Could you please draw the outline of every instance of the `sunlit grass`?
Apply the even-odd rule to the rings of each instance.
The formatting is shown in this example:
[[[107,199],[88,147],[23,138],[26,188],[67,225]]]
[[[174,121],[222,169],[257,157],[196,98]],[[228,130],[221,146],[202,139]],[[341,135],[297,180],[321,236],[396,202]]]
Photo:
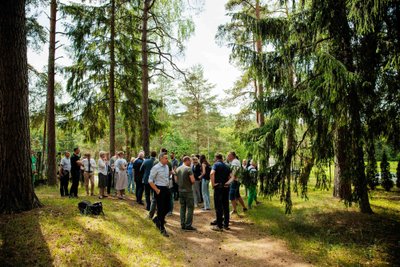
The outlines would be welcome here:
[[[277,197],[270,200],[264,199],[264,204],[249,212],[249,218],[264,231],[277,238],[285,240],[291,250],[311,263],[320,266],[329,266],[336,265],[341,266],[378,265],[392,265],[397,262],[400,255],[400,191],[388,192],[377,190],[372,193],[371,204],[375,214],[371,215],[361,214],[357,206],[347,207],[340,201],[332,196],[332,191],[323,191],[314,189],[315,180],[311,180],[308,197],[308,202],[293,194],[293,211],[291,215],[284,215],[284,206]]]
[[[45,207],[40,209],[11,216],[2,216],[1,221],[1,240],[3,244],[0,257],[9,266],[30,266],[34,265],[45,266],[53,265],[62,266],[182,266],[183,255],[180,251],[175,249],[175,245],[167,239],[161,236],[150,220],[146,218],[142,208],[133,207],[126,201],[103,199],[105,216],[84,216],[80,215],[77,205],[81,199],[58,198],[54,188],[38,187],[37,193]],[[92,197],[89,201],[96,202],[96,198]],[[168,251],[174,253],[164,253]]]

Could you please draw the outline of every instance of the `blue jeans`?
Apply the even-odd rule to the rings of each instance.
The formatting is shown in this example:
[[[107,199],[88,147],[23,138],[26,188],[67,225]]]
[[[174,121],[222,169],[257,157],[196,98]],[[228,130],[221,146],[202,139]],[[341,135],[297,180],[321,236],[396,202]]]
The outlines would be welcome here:
[[[210,209],[210,199],[209,186],[210,180],[204,179],[202,179],[202,181],[201,185],[203,198],[204,204],[204,209]]]
[[[127,189],[129,193],[132,192],[133,194],[135,186],[133,179],[133,173],[128,173],[128,185]],[[131,189],[132,187],[132,191]]]

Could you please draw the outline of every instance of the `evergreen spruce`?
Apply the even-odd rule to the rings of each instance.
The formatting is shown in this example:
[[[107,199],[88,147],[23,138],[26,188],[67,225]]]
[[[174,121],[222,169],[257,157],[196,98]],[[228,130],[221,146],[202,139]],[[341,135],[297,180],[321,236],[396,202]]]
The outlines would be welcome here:
[[[396,178],[397,178],[396,182],[396,186],[399,190],[400,188],[400,161],[399,159],[396,171]]]
[[[388,161],[387,158],[386,152],[384,152],[382,156],[382,160],[380,165],[381,171],[381,184],[383,188],[387,191],[390,191],[394,184],[391,178],[390,170],[390,166]]]

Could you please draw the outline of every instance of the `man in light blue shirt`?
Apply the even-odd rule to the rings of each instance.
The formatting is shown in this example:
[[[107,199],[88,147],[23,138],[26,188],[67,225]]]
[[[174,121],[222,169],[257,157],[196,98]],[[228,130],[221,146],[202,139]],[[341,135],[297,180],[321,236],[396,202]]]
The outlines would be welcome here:
[[[170,200],[171,196],[169,188],[169,176],[168,157],[167,153],[164,152],[160,154],[159,161],[150,171],[149,182],[150,187],[155,191],[155,197],[157,205],[157,216],[152,220],[160,230],[163,235],[167,237],[169,236],[165,228],[165,215],[169,212],[170,206]]]
[[[70,154],[67,150],[65,153],[65,157],[61,160],[59,174],[60,172],[60,193],[62,197],[64,196],[68,196],[68,186],[71,169],[71,165]]]

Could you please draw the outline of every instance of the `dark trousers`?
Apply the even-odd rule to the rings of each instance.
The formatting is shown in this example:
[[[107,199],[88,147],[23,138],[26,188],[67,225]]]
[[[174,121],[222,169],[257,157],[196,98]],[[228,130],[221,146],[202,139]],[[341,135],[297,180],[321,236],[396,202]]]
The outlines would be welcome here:
[[[150,210],[151,200],[151,195],[153,190],[149,184],[147,183],[148,184],[144,184],[145,199],[146,203],[146,210],[148,211]]]
[[[160,193],[158,194],[155,193],[155,197],[157,204],[157,215],[153,220],[156,224],[160,231],[164,231],[165,229],[165,217],[167,213],[168,213],[170,209],[170,206],[171,196],[169,187],[157,186],[160,190]]]
[[[110,171],[107,175],[107,194],[110,195],[111,193],[111,188],[113,185],[113,173],[111,172]]]
[[[61,196],[68,196],[68,188],[69,178],[70,172],[65,170],[64,169],[60,177],[60,192]]]
[[[71,172],[72,180],[72,184],[70,190],[70,196],[78,196],[78,189],[80,177],[80,171],[76,172]]]
[[[173,182],[174,194],[174,200],[178,200],[179,198],[179,187],[177,183],[175,182]]]
[[[143,185],[142,181],[136,181],[136,200],[138,203],[142,203],[143,202],[142,200],[144,188],[144,183]]]
[[[229,210],[229,188],[215,188],[214,193],[214,204],[216,212],[217,222],[217,226],[221,228],[222,228],[223,225],[227,227],[229,226],[229,215],[230,217]]]

